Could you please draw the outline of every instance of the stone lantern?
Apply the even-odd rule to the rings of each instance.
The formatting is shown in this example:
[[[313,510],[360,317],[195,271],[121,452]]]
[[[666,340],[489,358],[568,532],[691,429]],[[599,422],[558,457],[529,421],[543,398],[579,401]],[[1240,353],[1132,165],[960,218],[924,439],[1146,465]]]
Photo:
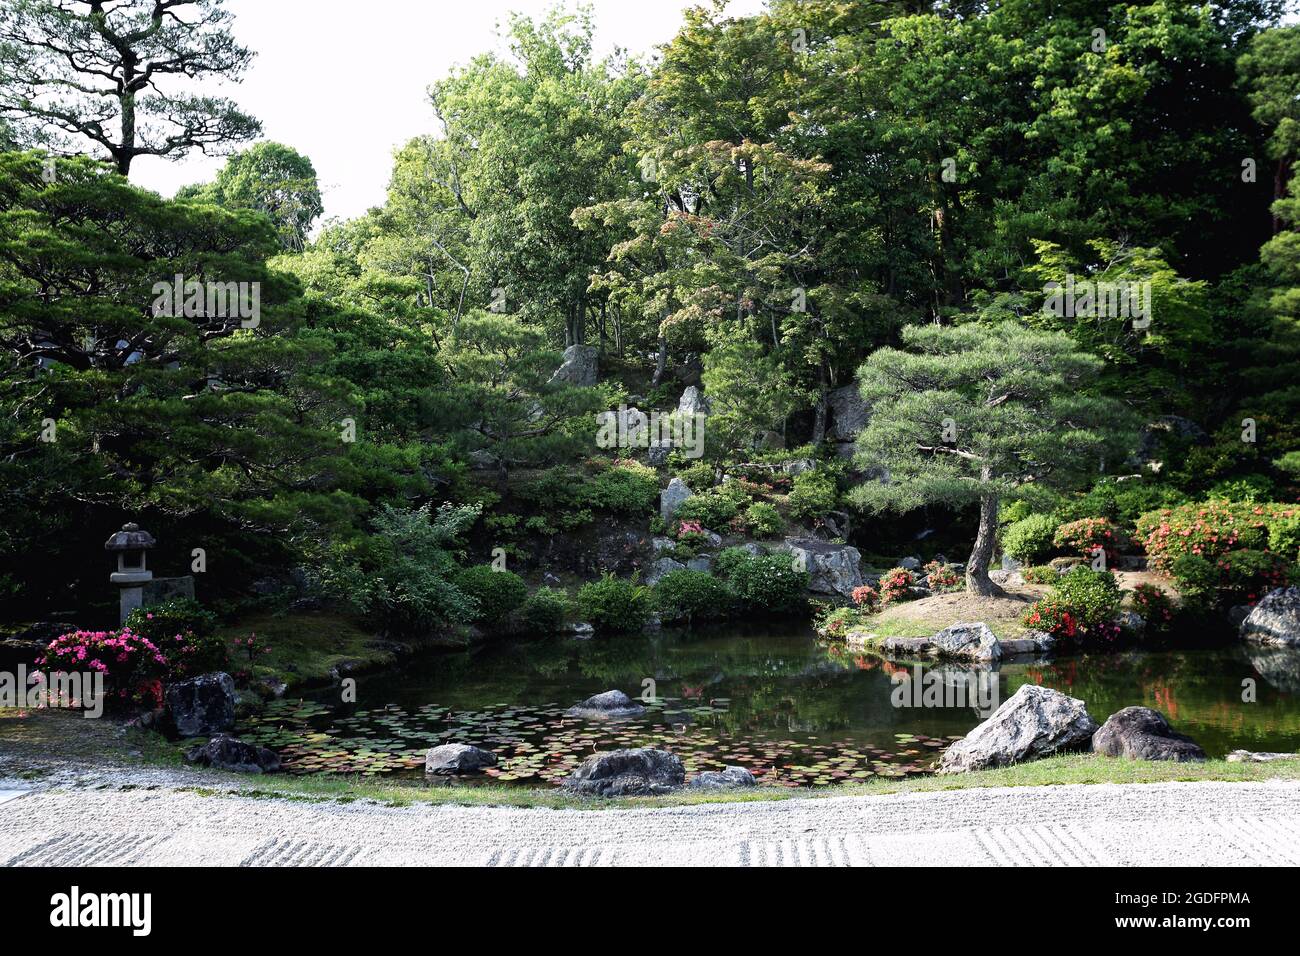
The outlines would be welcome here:
[[[110,581],[120,587],[120,623],[124,624],[131,611],[143,606],[143,586],[153,578],[152,572],[147,569],[145,552],[156,544],[154,537],[134,523],[127,523],[106,541],[105,550],[117,553],[117,570],[110,577]]]

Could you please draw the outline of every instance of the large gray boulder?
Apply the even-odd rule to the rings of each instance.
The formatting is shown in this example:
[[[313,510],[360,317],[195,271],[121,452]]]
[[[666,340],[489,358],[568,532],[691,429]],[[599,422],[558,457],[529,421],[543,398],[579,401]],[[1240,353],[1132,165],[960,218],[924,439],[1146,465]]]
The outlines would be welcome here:
[[[564,787],[577,793],[605,797],[655,795],[670,793],[682,787],[685,780],[685,771],[681,759],[670,752],[653,748],[636,748],[594,754],[583,762],[575,772],[564,781]]]
[[[653,585],[668,574],[678,570],[685,570],[687,565],[672,558],[666,557],[660,557],[651,563],[646,572],[644,580],[647,585]]]
[[[184,759],[187,763],[236,772],[257,774],[278,772],[281,768],[280,758],[273,750],[257,745],[248,743],[226,734],[219,734],[205,743],[194,746],[185,753]]]
[[[809,590],[818,593],[835,594],[848,598],[854,589],[864,584],[861,567],[861,555],[857,549],[847,545],[839,545],[813,538],[785,538],[785,545],[796,565],[809,573]]]
[[[563,362],[552,376],[551,381],[561,381],[580,386],[593,386],[597,384],[598,372],[598,349],[592,346],[582,345],[571,345],[563,352]]]
[[[497,758],[493,753],[471,745],[449,743],[427,750],[425,761],[425,773],[455,775],[480,772],[485,767],[497,766]]]
[[[639,702],[633,700],[620,690],[610,690],[591,697],[566,711],[566,716],[579,717],[614,718],[636,716],[645,712],[645,707]]]
[[[690,787],[697,789],[722,790],[756,786],[756,782],[752,774],[748,769],[738,766],[728,766],[722,771],[703,771],[694,776],[690,783]]]
[[[165,694],[165,705],[167,717],[178,735],[183,738],[205,736],[209,737],[232,730],[235,720],[235,686],[231,676],[222,672],[214,672],[169,685]]]
[[[684,390],[679,400],[677,412],[682,415],[693,415],[702,414],[707,415],[710,411],[710,406],[701,389],[695,385],[691,385]]]
[[[982,623],[973,624],[955,624],[951,627],[946,627],[930,639],[940,657],[956,657],[969,659],[969,661],[995,661],[1003,655],[996,637],[986,624]]]
[[[1241,637],[1250,642],[1273,647],[1300,648],[1300,587],[1293,586],[1271,590],[1254,608],[1240,625]]]
[[[680,477],[674,477],[666,488],[661,491],[660,498],[660,510],[661,518],[666,522],[671,522],[674,518],[678,509],[684,501],[693,496],[693,492]]]
[[[1002,657],[1001,643],[985,623],[957,623],[927,638],[886,638],[880,645],[882,652],[892,656],[926,656],[986,663],[998,661]]]
[[[1088,714],[1084,702],[1040,685],[1026,684],[963,739],[953,744],[941,757],[939,774],[951,774],[1004,766],[1060,753],[1087,749],[1097,728],[1095,720]]]
[[[830,411],[830,426],[826,437],[833,441],[853,441],[866,425],[870,417],[870,410],[861,395],[858,383],[855,381],[850,384],[834,390],[828,394],[828,403]]]
[[[1131,706],[1114,713],[1093,736],[1092,745],[1094,752],[1108,756],[1144,760],[1158,760],[1182,762],[1205,761],[1206,755],[1202,748],[1188,737],[1174,732],[1163,715],[1147,707]]]

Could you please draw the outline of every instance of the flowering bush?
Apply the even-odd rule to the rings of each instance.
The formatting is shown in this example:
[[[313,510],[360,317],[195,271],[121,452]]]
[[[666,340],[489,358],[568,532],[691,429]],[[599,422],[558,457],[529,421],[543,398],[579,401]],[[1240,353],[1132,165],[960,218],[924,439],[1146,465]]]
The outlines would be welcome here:
[[[1060,575],[1056,568],[1046,565],[1024,567],[1020,572],[1026,583],[1037,584],[1052,584],[1056,582]]]
[[[226,669],[229,664],[229,653],[225,641],[216,634],[217,617],[192,599],[182,598],[151,607],[135,609],[127,618],[125,629],[148,640],[160,650],[167,659],[166,680],[182,680],[202,674]]]
[[[851,597],[855,605],[868,611],[873,612],[878,609],[880,602],[879,592],[868,584],[852,589]]]
[[[1186,603],[1207,608],[1243,601],[1254,602],[1271,588],[1286,584],[1296,575],[1289,531],[1300,512],[1294,505],[1239,503],[1216,500],[1145,514],[1138,521],[1138,532],[1143,538],[1152,567],[1173,577]]]
[[[685,546],[700,545],[707,542],[708,538],[700,521],[694,520],[683,520],[678,523],[674,530],[674,535],[678,543]]]
[[[1108,563],[1113,563],[1117,557],[1119,550],[1126,542],[1125,538],[1108,518],[1086,518],[1061,525],[1056,531],[1053,542],[1056,546],[1085,557],[1094,557],[1099,549],[1104,551]]]
[[[911,572],[902,568],[895,568],[886,572],[879,581],[879,591],[882,606],[886,606],[912,597],[911,591],[915,582]]]
[[[1109,572],[1098,572],[1079,565],[1058,579],[1047,597],[1031,605],[1022,618],[1022,623],[1027,627],[1048,632],[1059,638],[1076,642],[1105,645],[1113,642],[1119,636],[1119,626],[1114,622],[1122,599],[1115,577]]]
[[[841,606],[839,607],[827,606],[818,614],[815,622],[817,630],[826,637],[833,639],[843,638],[846,632],[852,627],[860,623],[862,613],[858,608]]]
[[[954,570],[939,561],[932,561],[925,565],[926,577],[926,584],[932,591],[937,593],[954,590],[960,587],[960,578]]]
[[[1157,586],[1143,583],[1136,586],[1133,592],[1133,606],[1135,611],[1143,620],[1149,633],[1166,629],[1173,620],[1173,603],[1167,594]]]
[[[38,667],[65,673],[96,671],[104,675],[105,691],[109,700],[123,706],[136,705],[152,708],[160,705],[162,700],[162,681],[169,676],[168,658],[154,642],[126,627],[118,631],[74,631],[54,639],[36,661]]]
[[[1270,527],[1300,513],[1295,506],[1234,503],[1219,500],[1164,509],[1142,515],[1135,525],[1154,569],[1169,573],[1175,559],[1185,555],[1193,555],[1212,560],[1230,551],[1241,549],[1262,549],[1267,547]]]

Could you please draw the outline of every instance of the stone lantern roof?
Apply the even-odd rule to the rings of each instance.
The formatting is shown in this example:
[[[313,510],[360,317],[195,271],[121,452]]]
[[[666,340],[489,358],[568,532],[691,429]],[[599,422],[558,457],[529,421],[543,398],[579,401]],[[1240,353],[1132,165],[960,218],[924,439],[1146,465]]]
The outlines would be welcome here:
[[[156,541],[150,532],[141,530],[138,524],[128,523],[123,525],[121,530],[111,535],[104,545],[105,550],[112,552],[135,551],[142,551],[154,547]]]

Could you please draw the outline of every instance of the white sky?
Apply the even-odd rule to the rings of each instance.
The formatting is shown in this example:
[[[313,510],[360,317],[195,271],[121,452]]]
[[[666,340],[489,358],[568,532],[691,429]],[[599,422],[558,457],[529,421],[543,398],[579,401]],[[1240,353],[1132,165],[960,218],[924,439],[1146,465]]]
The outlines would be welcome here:
[[[258,53],[240,85],[207,81],[199,89],[231,98],[263,123],[264,137],[293,147],[312,159],[322,185],[326,217],[353,218],[384,201],[393,150],[412,137],[435,129],[424,91],[433,81],[482,52],[503,48],[496,31],[511,11],[541,18],[554,0],[229,0],[236,40]],[[602,57],[617,47],[643,55],[676,34],[690,0],[588,0],[595,13],[597,55]],[[133,163],[131,181],[169,196],[181,185],[211,180],[225,159],[196,153],[181,162],[142,156]],[[731,0],[728,13],[739,17],[764,8],[764,0]]]

